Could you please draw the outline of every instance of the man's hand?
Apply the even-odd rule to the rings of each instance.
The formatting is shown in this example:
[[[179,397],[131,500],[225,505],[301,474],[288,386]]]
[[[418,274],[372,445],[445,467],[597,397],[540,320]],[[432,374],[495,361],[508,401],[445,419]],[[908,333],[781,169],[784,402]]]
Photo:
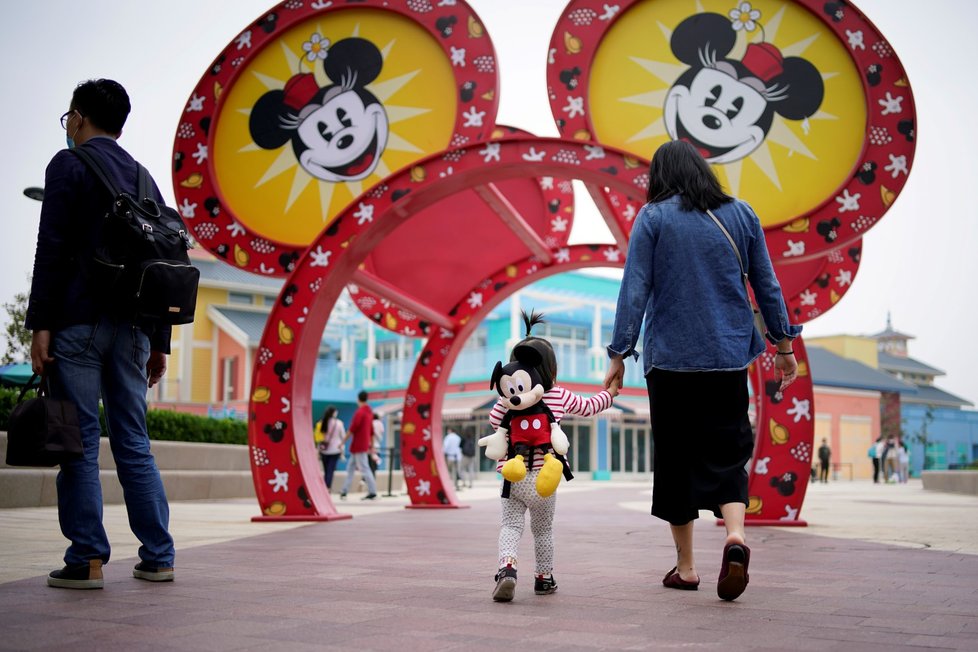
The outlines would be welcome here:
[[[148,387],[152,388],[159,382],[165,373],[167,364],[166,361],[166,354],[156,351],[151,351],[146,367],[148,382]]]
[[[54,363],[54,358],[50,356],[49,351],[51,335],[51,331],[47,330],[36,330],[32,332],[31,351],[31,362],[33,372],[38,374],[43,375],[50,370],[49,365]]]

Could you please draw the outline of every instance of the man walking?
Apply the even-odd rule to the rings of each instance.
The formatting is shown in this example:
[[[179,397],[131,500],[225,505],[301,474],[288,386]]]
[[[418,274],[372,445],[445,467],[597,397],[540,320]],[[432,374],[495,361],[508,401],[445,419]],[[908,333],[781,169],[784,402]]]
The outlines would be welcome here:
[[[350,446],[350,457],[346,471],[346,478],[339,498],[345,499],[352,484],[354,469],[358,470],[367,484],[368,493],[362,500],[373,500],[377,498],[375,478],[370,468],[368,457],[372,448],[373,428],[373,412],[367,403],[368,395],[366,391],[360,391],[358,395],[358,406],[344,440],[352,439]]]
[[[823,484],[828,482],[829,469],[831,457],[831,450],[827,443],[827,439],[823,438],[821,445],[818,450],[818,455],[820,466],[819,479]]]
[[[462,453],[461,448],[461,437],[453,429],[449,427],[446,434],[443,439],[442,446],[449,474],[453,481],[454,487],[458,491],[460,478]]]
[[[168,503],[150,446],[146,423],[146,391],[160,380],[166,369],[166,356],[169,352],[170,328],[139,320],[110,293],[90,282],[90,271],[96,250],[102,243],[102,226],[113,199],[93,172],[70,149],[80,145],[99,159],[121,189],[137,195],[137,163],[117,142],[131,108],[125,89],[115,81],[101,79],[82,82],[74,91],[68,110],[61,118],[69,150],[59,151],[47,166],[32,284],[24,327],[32,331],[31,358],[33,371],[48,377],[52,397],[76,404],[84,451],[81,458],[62,464],[57,478],[58,512],[62,534],[71,542],[64,555],[64,568],[50,572],[47,583],[58,588],[93,589],[103,588],[102,566],[110,560],[110,546],[102,521],[103,506],[98,463],[100,435],[99,404],[104,406],[107,430],[132,529],[141,544],[133,576],[150,581],[171,581],[174,576],[174,543],[168,529]],[[158,188],[153,183],[153,199],[163,204]]]

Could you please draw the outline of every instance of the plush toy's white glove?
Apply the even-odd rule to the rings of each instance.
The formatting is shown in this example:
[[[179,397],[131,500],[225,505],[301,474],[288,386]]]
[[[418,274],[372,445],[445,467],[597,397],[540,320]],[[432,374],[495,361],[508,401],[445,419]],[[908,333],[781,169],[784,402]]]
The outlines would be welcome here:
[[[551,426],[551,444],[554,450],[554,452],[560,455],[565,455],[569,448],[569,442],[567,437],[560,427],[559,423],[555,422]]]
[[[479,439],[478,444],[486,447],[485,456],[489,459],[497,461],[505,457],[507,452],[508,444],[508,430],[500,427],[491,435]]]

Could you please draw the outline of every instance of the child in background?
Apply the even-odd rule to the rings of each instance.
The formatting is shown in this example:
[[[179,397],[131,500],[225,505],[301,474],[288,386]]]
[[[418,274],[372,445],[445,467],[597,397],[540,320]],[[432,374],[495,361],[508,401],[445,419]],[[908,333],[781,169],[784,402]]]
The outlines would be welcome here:
[[[554,546],[552,526],[557,495],[541,496],[536,492],[536,477],[544,463],[544,451],[531,455],[532,463],[526,479],[511,485],[509,495],[501,499],[502,514],[499,538],[499,566],[495,577],[496,585],[492,595],[494,601],[506,602],[513,600],[517,579],[517,561],[518,547],[525,525],[525,514],[529,509],[536,561],[534,591],[538,595],[553,594],[558,587],[553,575]],[[534,313],[529,318],[524,311],[523,317],[526,328],[526,337],[514,347],[511,360],[515,360],[516,353],[522,347],[532,347],[543,359],[537,371],[550,387],[543,395],[543,400],[558,423],[566,413],[589,417],[610,407],[614,396],[618,394],[619,387],[615,385],[588,398],[583,398],[556,384],[557,366],[555,354],[550,342],[542,338],[530,336],[534,324],[543,323],[542,316]],[[507,407],[498,400],[488,417],[494,430],[498,428],[507,412]],[[497,471],[501,470],[507,458],[498,460]]]

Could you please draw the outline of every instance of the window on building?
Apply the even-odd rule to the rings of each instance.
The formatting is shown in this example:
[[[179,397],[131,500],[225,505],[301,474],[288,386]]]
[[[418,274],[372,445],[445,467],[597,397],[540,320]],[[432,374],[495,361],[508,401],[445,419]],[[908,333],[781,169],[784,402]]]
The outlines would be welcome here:
[[[254,304],[254,296],[248,293],[234,292],[228,292],[228,304],[250,305]]]
[[[238,397],[238,356],[231,356],[223,359],[222,364],[222,402],[235,401]]]

